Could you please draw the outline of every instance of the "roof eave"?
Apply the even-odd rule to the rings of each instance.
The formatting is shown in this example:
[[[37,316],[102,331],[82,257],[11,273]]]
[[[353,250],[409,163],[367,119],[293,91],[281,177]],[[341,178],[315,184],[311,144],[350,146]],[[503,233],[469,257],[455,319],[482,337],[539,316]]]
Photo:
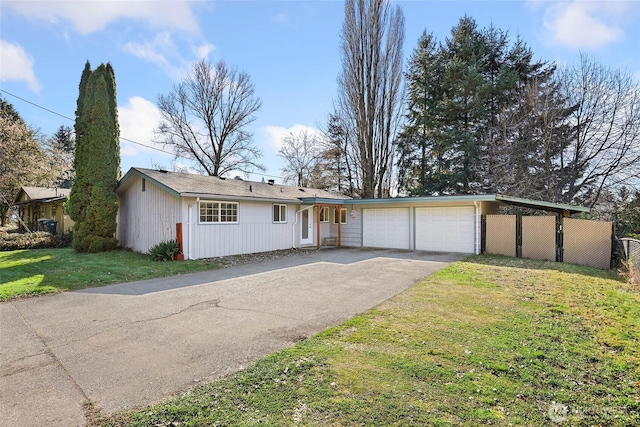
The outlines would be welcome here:
[[[308,204],[311,203],[322,204],[324,203],[339,204],[343,205],[348,204],[360,205],[365,204],[381,204],[404,203],[417,204],[417,203],[452,202],[496,201],[495,195],[461,195],[459,196],[438,196],[416,197],[403,197],[391,198],[369,199],[342,199],[320,198],[315,198],[311,197],[307,198],[300,198],[303,202]]]
[[[29,199],[24,201],[18,202],[14,202],[14,205],[24,205],[34,203],[46,203],[58,201],[67,199],[67,196],[59,196],[55,197],[51,197],[34,199]]]
[[[236,201],[254,201],[261,202],[284,203],[301,204],[301,199],[287,198],[259,197],[250,196],[222,195],[210,193],[204,193],[182,192],[178,196],[188,198],[197,198],[209,200]]]
[[[120,180],[116,189],[116,193],[120,194],[123,190],[122,189],[127,180],[133,175],[135,175],[150,181],[157,186],[163,189],[172,195],[176,197],[180,197],[180,193],[172,188],[160,182],[141,171],[136,168],[132,167]]]
[[[576,213],[589,213],[591,209],[589,207],[568,205],[568,204],[555,203],[542,201],[537,201],[533,200],[502,195],[495,195],[495,200],[511,205],[528,208],[531,208],[556,212],[561,213],[565,212]]]

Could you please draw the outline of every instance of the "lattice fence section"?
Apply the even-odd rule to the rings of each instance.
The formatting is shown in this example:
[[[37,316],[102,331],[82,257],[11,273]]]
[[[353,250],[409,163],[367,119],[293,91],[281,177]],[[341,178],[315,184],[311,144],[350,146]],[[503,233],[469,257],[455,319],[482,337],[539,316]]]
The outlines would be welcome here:
[[[564,242],[564,249],[563,262],[579,264],[607,270],[610,266],[612,245],[612,223],[604,221],[584,220],[580,219],[564,218],[563,222]]]
[[[493,254],[511,256],[516,256],[516,215],[486,215],[486,253]]]
[[[632,269],[640,271],[640,240],[627,238],[620,239],[624,247],[625,253],[626,258],[629,265]]]
[[[522,257],[530,259],[556,261],[556,216],[522,216]]]

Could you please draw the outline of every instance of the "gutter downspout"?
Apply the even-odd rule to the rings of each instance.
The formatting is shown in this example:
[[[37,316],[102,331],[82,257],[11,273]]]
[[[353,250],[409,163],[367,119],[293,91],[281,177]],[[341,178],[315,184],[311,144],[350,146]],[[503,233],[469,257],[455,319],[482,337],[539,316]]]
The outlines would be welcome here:
[[[298,221],[298,214],[305,210],[306,210],[310,209],[314,207],[313,205],[309,206],[309,207],[301,209],[295,212],[295,221],[292,225],[292,247],[293,249],[297,249],[296,245],[295,244],[295,226],[297,225]]]
[[[477,201],[474,201],[475,213],[475,228],[474,247],[474,251],[476,255],[480,255],[481,239],[481,215],[480,208]]]
[[[197,197],[196,199],[196,203],[189,205],[188,206],[188,220],[187,224],[188,228],[187,232],[188,240],[188,248],[187,259],[194,259],[196,258],[192,258],[191,245],[192,247],[191,224],[191,219],[192,217],[191,212],[191,208],[195,205],[199,203],[201,197]]]

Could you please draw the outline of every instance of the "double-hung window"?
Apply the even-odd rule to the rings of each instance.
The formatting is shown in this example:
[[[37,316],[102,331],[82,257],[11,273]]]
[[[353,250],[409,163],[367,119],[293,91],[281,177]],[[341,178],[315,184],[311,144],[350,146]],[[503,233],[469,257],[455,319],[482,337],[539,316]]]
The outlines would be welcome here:
[[[346,224],[347,222],[347,209],[339,209],[340,213],[339,217],[340,219],[340,224]],[[334,210],[334,219],[333,223],[336,224],[338,223],[338,209]]]
[[[238,223],[238,203],[236,202],[199,201],[199,222],[203,224],[212,223]]]
[[[286,215],[287,213],[287,205],[281,204],[274,204],[273,207],[273,222],[276,223],[286,223],[287,221]]]
[[[323,207],[320,212],[320,222],[329,222],[329,214],[330,212],[329,207]]]

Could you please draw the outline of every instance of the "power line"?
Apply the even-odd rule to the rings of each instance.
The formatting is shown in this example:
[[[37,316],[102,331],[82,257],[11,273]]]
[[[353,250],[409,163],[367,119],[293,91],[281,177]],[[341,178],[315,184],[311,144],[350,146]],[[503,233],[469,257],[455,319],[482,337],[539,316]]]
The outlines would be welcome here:
[[[22,101],[36,107],[53,114],[73,122],[74,119],[59,113],[43,106],[35,103],[5,90],[0,88],[0,92],[1,91]],[[174,153],[169,152],[156,147],[146,145],[122,136],[120,136],[120,139],[131,143],[139,145],[143,147],[155,150],[162,152],[166,154],[174,155]],[[175,156],[177,157],[189,160],[189,159],[179,156]]]
[[[33,106],[70,121],[75,122],[75,119],[69,117],[50,109],[21,97],[10,92],[4,89],[0,88],[0,92],[1,91],[9,95]],[[192,161],[193,159],[177,155],[174,153],[152,146],[147,145],[130,139],[122,136],[120,136],[119,139],[125,141],[150,149],[155,150],[161,152],[165,154],[171,155],[181,159]],[[280,176],[276,176],[255,172],[250,172],[256,175],[277,178],[281,178]]]

